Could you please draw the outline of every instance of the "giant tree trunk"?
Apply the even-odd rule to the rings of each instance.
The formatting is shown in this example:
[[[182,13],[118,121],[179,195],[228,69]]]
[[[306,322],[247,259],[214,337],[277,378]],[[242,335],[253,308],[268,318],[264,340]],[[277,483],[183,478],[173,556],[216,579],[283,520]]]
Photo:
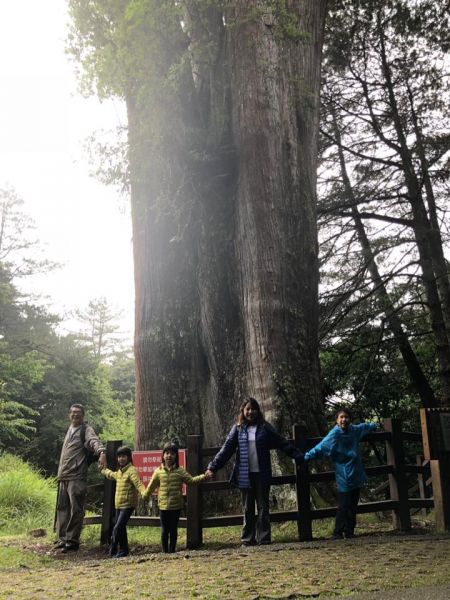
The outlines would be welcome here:
[[[186,433],[203,432],[207,443],[217,443],[234,420],[240,403],[248,394],[259,399],[268,419],[288,430],[293,423],[305,419],[313,433],[320,429],[322,409],[319,383],[317,286],[318,280],[315,196],[320,65],[325,2],[320,0],[288,0],[278,12],[268,0],[238,0],[224,13],[213,3],[186,2],[190,60],[182,63],[177,107],[173,119],[180,119],[171,139],[166,131],[159,149],[144,135],[146,119],[154,118],[142,98],[142,88],[131,92],[128,99],[136,290],[137,447],[154,447],[173,434],[183,441]],[[161,197],[169,196],[169,206],[161,204]],[[180,40],[186,35],[180,26]]]
[[[240,279],[240,298],[246,352],[245,389],[260,400],[267,415],[273,420],[284,414],[294,420],[302,418],[313,422],[318,409],[319,373],[317,355],[317,305],[318,267],[317,258],[315,181],[318,123],[318,95],[324,2],[291,2],[306,37],[295,42],[285,39],[277,41],[277,25],[269,11],[256,20],[246,20],[247,15],[261,7],[262,2],[245,0],[237,3],[236,18],[244,23],[236,32],[232,41],[232,67],[233,133],[238,155],[237,218],[236,245]]]

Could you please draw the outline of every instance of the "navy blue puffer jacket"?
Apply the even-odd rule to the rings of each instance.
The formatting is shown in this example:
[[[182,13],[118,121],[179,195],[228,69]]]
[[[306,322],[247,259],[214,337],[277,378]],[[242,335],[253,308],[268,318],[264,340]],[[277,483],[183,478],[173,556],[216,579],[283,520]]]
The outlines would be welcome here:
[[[240,426],[234,425],[230,431],[221,449],[207,467],[211,471],[215,472],[222,468],[236,451],[235,464],[231,478],[231,483],[242,489],[250,487],[248,449],[248,437],[247,424]],[[278,449],[297,460],[303,460],[303,453],[290,442],[277,433],[273,426],[266,421],[257,426],[255,438],[260,476],[263,484],[270,485],[272,476],[270,449]]]

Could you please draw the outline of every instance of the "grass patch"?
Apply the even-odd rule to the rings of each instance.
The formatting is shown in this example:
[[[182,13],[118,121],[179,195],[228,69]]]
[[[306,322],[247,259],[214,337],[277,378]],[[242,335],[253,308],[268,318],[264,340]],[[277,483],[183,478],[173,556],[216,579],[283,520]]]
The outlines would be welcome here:
[[[0,457],[0,536],[23,533],[34,528],[50,529],[52,525],[56,496],[56,485],[53,479],[46,479],[30,465],[17,457],[3,453]]]
[[[23,569],[30,569],[47,566],[54,562],[51,557],[27,550],[20,547],[1,544],[0,547],[0,570]]]
[[[160,527],[142,527],[128,526],[127,529],[129,543],[131,547],[145,548],[149,552],[160,552],[160,541],[161,531]],[[99,546],[101,525],[90,525],[83,528],[81,538],[81,542],[89,547],[94,548]],[[186,542],[186,533],[184,529],[179,529],[178,542],[178,546],[185,546]]]
[[[204,549],[215,550],[235,547],[240,544],[241,526],[232,526],[220,528],[203,528],[203,535]],[[145,548],[147,552],[160,552],[160,538],[161,532],[160,527],[138,527],[128,526],[128,538],[131,547]],[[392,521],[388,518],[381,518],[375,514],[363,514],[358,516],[357,535],[369,535],[374,533],[381,534],[392,530]],[[298,530],[296,522],[287,522],[283,523],[272,523],[272,537],[273,543],[289,543],[298,541]],[[313,539],[322,540],[331,538],[334,530],[334,519],[313,520]],[[98,546],[100,538],[100,525],[89,525],[83,529],[81,541],[91,547]],[[186,529],[178,528],[178,548],[186,548]]]

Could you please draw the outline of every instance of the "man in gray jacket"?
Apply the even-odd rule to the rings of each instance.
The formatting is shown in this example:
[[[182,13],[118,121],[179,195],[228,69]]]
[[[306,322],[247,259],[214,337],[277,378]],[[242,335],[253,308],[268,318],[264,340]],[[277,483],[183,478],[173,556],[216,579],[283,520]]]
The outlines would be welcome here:
[[[104,447],[92,427],[84,422],[85,411],[82,404],[74,404],[70,407],[69,414],[70,426],[65,437],[61,453],[57,477],[59,488],[58,495],[56,528],[58,537],[57,548],[61,548],[64,553],[78,550],[84,515],[87,489],[87,474],[88,470],[87,453],[89,452],[99,457],[99,462],[102,467],[106,467],[106,459]]]

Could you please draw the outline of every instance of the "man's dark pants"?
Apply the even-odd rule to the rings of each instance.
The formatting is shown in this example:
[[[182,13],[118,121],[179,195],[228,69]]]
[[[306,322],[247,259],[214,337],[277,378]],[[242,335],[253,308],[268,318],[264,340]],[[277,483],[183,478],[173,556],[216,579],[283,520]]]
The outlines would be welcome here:
[[[59,482],[59,488],[57,510],[57,533],[60,540],[68,545],[78,547],[82,528],[85,511],[85,503],[87,491],[87,484],[85,480],[74,479],[76,480],[65,480]]]

